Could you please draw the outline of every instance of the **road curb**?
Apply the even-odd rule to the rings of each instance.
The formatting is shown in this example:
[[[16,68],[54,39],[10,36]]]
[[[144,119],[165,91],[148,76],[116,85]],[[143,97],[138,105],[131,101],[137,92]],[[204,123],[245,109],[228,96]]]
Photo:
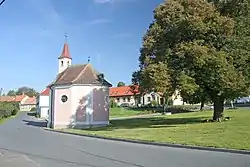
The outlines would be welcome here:
[[[227,149],[223,148],[206,147],[196,146],[185,145],[179,144],[163,143],[146,141],[136,140],[123,139],[108,137],[106,137],[95,135],[80,134],[71,132],[67,132],[58,130],[54,130],[49,128],[44,128],[45,130],[58,133],[74,135],[79,136],[81,136],[93,138],[103,139],[117,141],[133,143],[139,144],[143,144],[157,146],[171,147],[176,148],[180,148],[198,150],[211,151],[227,153],[242,154],[246,155],[250,155],[250,151],[244,150]]]

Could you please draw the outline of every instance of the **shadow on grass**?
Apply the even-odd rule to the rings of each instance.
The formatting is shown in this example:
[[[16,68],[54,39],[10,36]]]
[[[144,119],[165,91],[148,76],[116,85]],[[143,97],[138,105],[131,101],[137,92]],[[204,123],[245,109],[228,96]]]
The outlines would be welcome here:
[[[135,111],[142,112],[153,111],[151,110],[159,111],[159,112],[163,111],[163,108],[161,107],[124,107],[125,109]]]
[[[23,120],[24,123],[25,121],[27,126],[28,125],[38,127],[47,127],[47,122],[45,121],[35,121],[27,120]]]
[[[110,121],[110,125],[105,127],[101,127],[88,129],[85,130],[94,131],[111,131],[117,129],[127,129],[146,128],[161,128],[176,127],[177,125],[186,124],[197,124],[202,123],[202,120],[206,117],[199,117],[181,118],[177,118],[157,117],[151,117],[149,118],[134,118],[118,120],[112,120]]]

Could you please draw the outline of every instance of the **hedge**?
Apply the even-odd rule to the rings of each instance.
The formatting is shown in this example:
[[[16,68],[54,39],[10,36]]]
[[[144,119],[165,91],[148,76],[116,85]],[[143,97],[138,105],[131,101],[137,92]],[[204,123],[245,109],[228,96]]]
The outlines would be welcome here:
[[[19,110],[19,103],[17,102],[0,102],[0,119],[7,118],[9,117],[17,114]]]

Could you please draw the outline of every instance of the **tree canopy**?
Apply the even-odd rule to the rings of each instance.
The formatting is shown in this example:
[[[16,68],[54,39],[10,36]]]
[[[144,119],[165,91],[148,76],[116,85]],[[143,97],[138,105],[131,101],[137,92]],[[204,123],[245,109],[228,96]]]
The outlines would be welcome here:
[[[219,121],[223,116],[224,103],[225,99],[232,99],[249,93],[250,77],[250,37],[249,33],[250,29],[249,8],[250,5],[249,0],[239,1],[229,0],[212,0],[208,1],[200,0],[168,0],[157,7],[154,11],[154,20],[144,36],[139,58],[140,64],[140,70],[134,73],[132,81],[138,84],[145,90],[157,90],[169,95],[176,89],[180,90],[182,97],[187,101],[199,102],[206,101],[212,101],[214,104],[214,111],[213,120]]]
[[[118,81],[117,87],[125,86],[125,83],[120,81],[119,83]]]
[[[37,94],[39,93],[35,91],[35,89],[25,86],[18,88],[17,91],[13,90],[10,90],[7,94],[8,96],[12,96],[25,94],[30,97],[35,96],[39,95]]]

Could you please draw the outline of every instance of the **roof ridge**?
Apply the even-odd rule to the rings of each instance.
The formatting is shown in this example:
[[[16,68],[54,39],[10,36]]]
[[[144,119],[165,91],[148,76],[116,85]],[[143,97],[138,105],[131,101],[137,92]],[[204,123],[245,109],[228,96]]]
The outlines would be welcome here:
[[[87,64],[91,67],[89,67],[93,73],[95,78],[98,79],[98,76],[97,75],[102,73],[96,71],[92,66],[91,64]]]
[[[85,66],[83,69],[79,74],[73,81],[72,79],[72,83],[78,80],[85,71],[87,68],[89,64],[84,64]]]
[[[72,64],[72,65],[67,68],[73,67],[86,65],[88,64]]]

